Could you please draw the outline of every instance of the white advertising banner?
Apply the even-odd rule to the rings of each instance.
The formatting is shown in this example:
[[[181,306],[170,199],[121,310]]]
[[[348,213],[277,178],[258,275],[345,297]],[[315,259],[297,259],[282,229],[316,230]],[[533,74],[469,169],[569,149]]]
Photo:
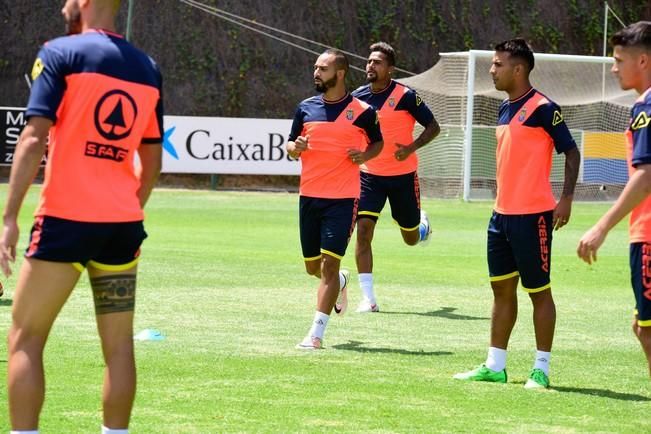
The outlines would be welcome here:
[[[287,119],[270,119],[164,116],[163,173],[286,175],[300,175],[300,163],[288,158],[285,147],[292,121]],[[25,123],[24,108],[16,107],[0,107],[0,165],[10,165],[13,160],[14,149]]]
[[[170,173],[244,174],[295,175],[301,174],[299,162],[289,159],[285,147],[292,121],[283,119],[221,118],[207,117],[164,116],[164,144],[163,172]]]

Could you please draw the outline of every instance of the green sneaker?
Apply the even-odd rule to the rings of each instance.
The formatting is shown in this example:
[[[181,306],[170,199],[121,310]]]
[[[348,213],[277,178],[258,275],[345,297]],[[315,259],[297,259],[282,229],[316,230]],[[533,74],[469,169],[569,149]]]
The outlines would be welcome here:
[[[481,381],[501,383],[507,383],[507,374],[505,369],[498,371],[494,371],[486,367],[486,365],[482,364],[477,368],[473,370],[466,372],[456,374],[452,377],[459,380],[472,381]]]
[[[524,387],[527,389],[544,389],[549,388],[550,384],[548,376],[540,369],[533,369],[530,374],[529,378]]]

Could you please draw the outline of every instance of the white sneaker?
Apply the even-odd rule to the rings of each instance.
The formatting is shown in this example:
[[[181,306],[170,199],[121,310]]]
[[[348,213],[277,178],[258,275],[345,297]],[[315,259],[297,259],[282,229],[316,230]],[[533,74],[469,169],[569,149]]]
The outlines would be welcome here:
[[[379,307],[377,303],[371,303],[369,300],[365,299],[360,302],[360,303],[356,310],[357,313],[367,313],[380,312]]]
[[[306,336],[303,341],[296,345],[296,349],[307,350],[317,350],[322,348],[322,339],[314,336]]]
[[[427,214],[424,210],[420,210],[421,216],[419,227],[420,240],[419,245],[421,246],[425,246],[430,243],[431,238],[432,230]]]
[[[340,271],[344,278],[344,285],[340,289],[339,294],[334,307],[335,313],[339,315],[344,315],[345,311],[346,311],[348,302],[347,297],[347,286],[350,280],[350,271],[343,269]]]

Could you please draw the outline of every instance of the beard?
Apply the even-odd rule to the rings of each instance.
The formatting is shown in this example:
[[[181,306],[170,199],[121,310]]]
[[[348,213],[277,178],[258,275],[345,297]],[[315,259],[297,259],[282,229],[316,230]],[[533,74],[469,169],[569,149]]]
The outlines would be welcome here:
[[[320,82],[321,83],[315,83],[315,89],[317,92],[324,93],[329,89],[336,86],[337,82],[337,76],[335,76],[329,80]]]
[[[81,33],[81,16],[78,4],[77,3],[71,12],[69,16],[64,17],[65,21],[66,35],[72,35]]]
[[[366,82],[368,83],[372,83],[377,81],[378,79],[378,75],[375,73],[374,73],[371,75],[367,73],[366,78]]]

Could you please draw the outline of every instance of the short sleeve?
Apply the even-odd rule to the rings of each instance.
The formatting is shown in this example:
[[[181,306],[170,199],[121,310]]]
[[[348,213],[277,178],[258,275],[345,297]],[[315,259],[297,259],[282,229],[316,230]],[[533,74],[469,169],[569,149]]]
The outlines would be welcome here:
[[[66,86],[65,78],[67,71],[64,55],[55,49],[51,48],[46,44],[39,52],[32,68],[31,77],[33,82],[27,107],[26,113],[26,117],[39,116],[45,117],[55,122],[56,120],[56,114],[63,97]]]

